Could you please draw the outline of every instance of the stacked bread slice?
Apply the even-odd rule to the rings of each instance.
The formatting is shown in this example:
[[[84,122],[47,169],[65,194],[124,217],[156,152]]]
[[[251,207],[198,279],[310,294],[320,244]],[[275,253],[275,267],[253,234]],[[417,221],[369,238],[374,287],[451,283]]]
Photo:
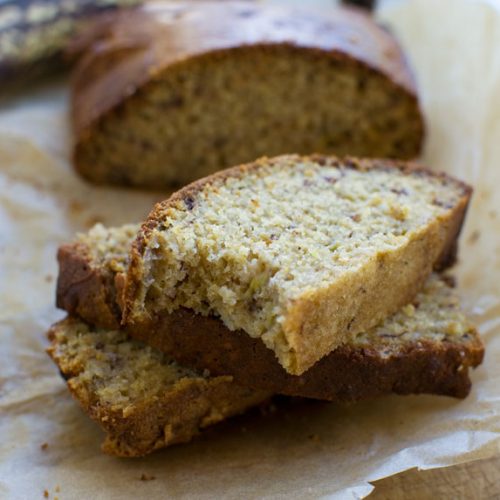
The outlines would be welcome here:
[[[99,226],[60,248],[57,305],[70,315],[50,329],[50,353],[82,408],[106,430],[105,452],[120,456],[140,456],[167,445],[190,440],[199,430],[279,394],[332,401],[354,401],[389,394],[431,393],[465,398],[471,386],[467,371],[482,361],[483,348],[475,330],[462,313],[450,277],[440,274],[454,262],[459,235],[470,196],[470,188],[457,180],[399,161],[289,155],[256,161],[197,180],[155,207],[144,224],[110,228]],[[419,154],[425,132],[413,78],[397,41],[367,15],[352,9],[303,10],[244,2],[171,2],[164,0],[105,18],[77,40],[73,48],[82,55],[74,73],[71,103],[75,168],[92,182],[152,188],[179,185],[264,155],[320,153],[410,159]]]
[[[465,398],[471,386],[467,370],[480,364],[484,350],[475,330],[462,313],[450,278],[439,274],[454,262],[458,237],[470,196],[470,188],[455,179],[401,162],[290,155],[258,161],[221,172],[191,184],[155,207],[143,225],[106,229],[100,225],[60,249],[57,301],[72,317],[52,327],[50,354],[59,366],[77,400],[107,430],[106,452],[127,456],[141,455],[171,443],[187,441],[201,428],[266,400],[274,393],[338,401],[352,401],[388,394],[431,393]]]
[[[103,447],[104,452],[123,457],[142,456],[162,447],[189,441],[202,429],[265,401],[271,394],[263,390],[255,390],[235,384],[230,376],[211,376],[182,367],[170,357],[140,342],[130,339],[124,331],[103,329],[91,326],[76,318],[68,318],[52,326],[49,332],[51,343],[48,351],[67,381],[69,389],[87,413],[103,427],[107,434]]]

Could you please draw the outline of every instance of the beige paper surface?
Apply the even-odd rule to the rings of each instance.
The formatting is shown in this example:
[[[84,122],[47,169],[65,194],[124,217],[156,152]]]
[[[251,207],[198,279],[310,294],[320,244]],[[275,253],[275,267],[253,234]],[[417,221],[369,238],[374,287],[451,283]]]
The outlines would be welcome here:
[[[44,330],[62,314],[53,307],[56,245],[99,220],[108,225],[141,220],[162,195],[88,186],[70,169],[66,93],[64,85],[49,89],[21,101],[4,103],[0,115],[0,352],[0,498],[41,498],[46,489],[51,497],[104,499],[181,497],[200,498],[311,497],[356,498],[370,493],[370,481],[413,467],[432,468],[500,454],[500,194],[500,51],[500,7],[493,2],[466,0],[413,0],[386,3],[380,14],[400,35],[416,68],[430,130],[424,161],[470,181],[476,190],[463,237],[458,275],[465,307],[478,324],[487,348],[485,364],[472,374],[474,388],[466,401],[427,396],[386,398],[345,407],[320,403],[278,405],[277,412],[262,417],[256,413],[234,419],[208,432],[193,444],[171,448],[143,459],[119,460],[103,455],[99,450],[102,434],[72,400],[56,370],[44,352]],[[142,473],[151,480],[140,481]]]

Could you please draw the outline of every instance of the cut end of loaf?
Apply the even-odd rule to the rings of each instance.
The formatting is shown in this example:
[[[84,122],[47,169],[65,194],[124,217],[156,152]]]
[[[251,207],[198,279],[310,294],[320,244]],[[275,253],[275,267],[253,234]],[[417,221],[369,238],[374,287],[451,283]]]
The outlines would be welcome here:
[[[410,71],[396,41],[369,17],[341,9],[329,9],[319,13],[307,8],[305,12],[246,4],[242,16],[236,3],[203,2],[182,8],[177,5],[173,23],[157,22],[162,10],[135,19],[119,18],[102,37],[108,42],[90,46],[81,66],[76,72],[73,101],[73,119],[76,136],[74,162],[79,172],[93,182],[157,188],[186,183],[232,165],[250,161],[262,155],[314,152],[409,159],[419,156],[424,136],[424,126]],[[133,47],[128,51],[113,45],[125,37]],[[185,33],[199,33],[193,40]]]
[[[470,189],[462,183],[411,165],[380,160],[339,159],[331,157],[282,156],[230,169],[185,187],[154,210],[138,236],[127,278],[124,322],[141,321],[145,316],[186,307],[201,315],[216,314],[230,330],[241,329],[264,342],[275,354],[288,373],[301,374],[333,349],[358,333],[374,326],[413,298],[434,268],[454,245],[467,205]]]

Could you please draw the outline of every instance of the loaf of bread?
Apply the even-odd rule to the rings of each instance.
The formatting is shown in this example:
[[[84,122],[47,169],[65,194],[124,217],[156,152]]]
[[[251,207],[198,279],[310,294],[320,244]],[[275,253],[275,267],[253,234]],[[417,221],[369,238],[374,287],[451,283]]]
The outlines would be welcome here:
[[[74,318],[68,318],[52,326],[49,332],[51,345],[47,350],[66,379],[70,391],[86,412],[108,433],[102,447],[106,453],[123,457],[141,456],[172,444],[190,441],[202,429],[265,401],[271,395],[267,392],[248,389],[234,384],[230,376],[209,377],[180,366],[167,356],[138,341],[130,340],[124,332],[96,329]]]
[[[134,245],[124,292],[124,324],[142,323],[160,313],[173,313],[182,307],[202,316],[213,315],[221,319],[229,330],[244,330],[250,337],[260,339],[274,354],[289,374],[300,375],[337,347],[377,324],[412,300],[434,268],[439,269],[453,259],[456,243],[470,195],[470,187],[447,176],[432,173],[420,167],[387,161],[346,159],[320,156],[306,157],[291,155],[262,160],[214,174],[182,189],[154,208],[141,230]]]
[[[152,2],[131,13],[118,13],[113,19],[94,28],[77,49],[84,54],[73,75],[72,116],[75,139],[74,162],[78,171],[92,182],[160,188],[174,184],[181,185],[221,169],[266,155],[289,153],[331,153],[378,157],[411,158],[419,155],[424,129],[412,77],[399,46],[387,31],[377,26],[368,14],[351,8],[317,10],[272,6],[246,2]]]
[[[172,355],[183,364],[218,375],[231,374],[235,381],[243,385],[276,393],[339,401],[354,401],[394,392],[399,394],[420,393],[442,394],[457,397],[466,397],[470,387],[468,370],[482,362],[483,347],[474,329],[460,310],[459,301],[449,280],[432,274],[420,295],[377,328],[357,335],[353,341],[329,354],[301,376],[289,375],[278,363],[273,353],[259,339],[253,339],[243,332],[231,332],[216,318],[193,315],[191,311],[182,310],[130,331],[131,335]],[[57,291],[58,305],[72,314],[76,314],[90,322],[109,329],[118,329],[121,315],[116,301],[123,274],[127,271],[129,250],[139,226],[127,226],[107,229],[98,224],[88,234],[80,235],[76,241],[61,247],[58,254],[60,269]]]

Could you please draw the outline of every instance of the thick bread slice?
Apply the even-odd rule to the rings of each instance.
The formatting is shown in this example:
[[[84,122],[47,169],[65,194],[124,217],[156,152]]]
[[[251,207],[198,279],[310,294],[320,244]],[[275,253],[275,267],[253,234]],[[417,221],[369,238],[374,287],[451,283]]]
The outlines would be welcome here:
[[[243,330],[274,351],[281,365],[291,374],[300,375],[337,347],[377,324],[412,300],[434,268],[439,269],[453,259],[456,243],[471,192],[468,186],[445,175],[432,173],[418,166],[381,160],[340,159],[320,156],[304,157],[292,155],[260,160],[210,176],[184,188],[156,206],[143,226],[134,244],[124,292],[124,324],[144,323],[158,314],[173,313],[181,308],[192,309],[196,314],[218,316],[230,330]]]
[[[245,332],[231,332],[216,318],[198,316],[187,310],[157,318],[153,323],[140,326],[129,333],[166,352],[171,353],[183,364],[220,375],[229,374],[240,384],[277,393],[330,400],[353,401],[393,392],[398,394],[421,393],[440,394],[457,397],[466,397],[470,387],[468,368],[477,366],[482,361],[483,347],[475,331],[460,310],[458,299],[449,281],[434,274],[416,298],[378,328],[357,336],[354,341],[332,352],[301,376],[289,375],[278,363],[272,351],[266,348],[260,340],[250,338]],[[110,329],[118,328],[120,315],[117,311],[115,282],[119,288],[128,264],[128,253],[133,237],[139,226],[106,229],[99,225],[73,243],[65,245],[59,251],[58,305],[72,314],[78,314],[88,321]]]
[[[142,186],[156,189],[173,184],[182,185],[220,169],[268,155],[317,152],[379,157],[414,158],[420,153],[424,130],[412,77],[397,42],[367,14],[346,8],[319,10],[259,5],[246,2],[151,2],[134,12],[112,15],[80,40],[79,48],[84,54],[73,78],[72,117],[75,136],[74,162],[78,171],[92,182]]]
[[[253,390],[236,385],[230,376],[215,377],[203,376],[181,366],[162,353],[138,341],[130,340],[124,332],[98,329],[91,327],[77,319],[69,317],[51,327],[48,335],[51,342],[48,352],[59,368],[72,394],[82,407],[108,433],[101,449],[107,453],[123,457],[141,456],[170,445],[189,441],[202,429],[263,402],[271,395],[266,392]]]

